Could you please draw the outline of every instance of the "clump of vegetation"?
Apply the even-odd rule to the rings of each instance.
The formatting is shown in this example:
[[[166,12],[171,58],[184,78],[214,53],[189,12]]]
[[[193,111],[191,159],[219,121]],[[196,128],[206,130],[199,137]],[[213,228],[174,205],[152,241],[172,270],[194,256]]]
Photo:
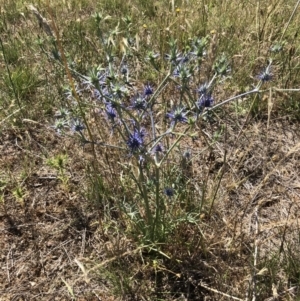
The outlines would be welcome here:
[[[2,63],[6,73],[1,78],[2,134],[4,159],[0,176],[4,231],[9,239],[4,240],[3,250],[7,250],[6,275],[0,275],[8,286],[2,290],[7,299],[19,296],[28,300],[38,293],[45,299],[53,297],[91,300],[95,298],[109,300],[203,300],[207,298],[244,300],[291,299],[299,292],[298,249],[298,153],[300,146],[298,130],[299,112],[297,102],[298,85],[296,20],[299,3],[272,1],[267,5],[258,1],[255,8],[245,1],[218,2],[176,1],[151,3],[140,0],[121,1],[52,3],[25,6],[21,3],[7,1],[0,26]],[[43,288],[46,278],[56,290],[52,292]],[[31,283],[31,289],[24,293],[18,283],[24,284]]]

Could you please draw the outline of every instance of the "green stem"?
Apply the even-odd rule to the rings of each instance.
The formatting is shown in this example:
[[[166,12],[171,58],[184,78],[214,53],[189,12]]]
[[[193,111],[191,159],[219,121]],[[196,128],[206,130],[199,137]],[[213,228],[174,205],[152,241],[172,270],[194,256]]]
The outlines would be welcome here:
[[[187,127],[184,132],[185,133],[180,133],[178,138],[176,140],[171,146],[166,153],[159,163],[158,166],[162,166],[161,165],[165,160],[173,149],[186,134],[187,132],[190,128],[191,127]]]

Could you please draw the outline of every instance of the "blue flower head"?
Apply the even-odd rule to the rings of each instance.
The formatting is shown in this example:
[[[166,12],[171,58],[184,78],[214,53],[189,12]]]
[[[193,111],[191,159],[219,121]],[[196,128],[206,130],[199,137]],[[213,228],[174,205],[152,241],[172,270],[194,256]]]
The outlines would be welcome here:
[[[145,135],[145,130],[143,129],[139,129],[135,128],[133,132],[134,133],[130,133],[128,139],[126,143],[129,148],[131,153],[135,153],[142,149],[143,147]]]
[[[115,122],[115,118],[117,118],[117,112],[115,108],[113,107],[111,103],[108,103],[106,106],[105,111],[107,118],[114,123]]]
[[[273,74],[270,71],[270,66],[268,66],[263,72],[258,75],[258,77],[262,82],[266,82],[271,80],[273,78]]]
[[[127,65],[123,65],[120,70],[121,74],[125,75],[129,73],[129,71]]]
[[[79,132],[81,133],[85,128],[84,124],[82,123],[81,122],[79,119],[75,118],[71,121],[71,130],[74,132]]]
[[[97,89],[102,86],[105,85],[107,78],[107,71],[104,69],[99,69],[99,67],[93,67],[89,72],[88,76],[83,77],[86,79],[83,82],[83,84],[91,87],[96,87]]]
[[[183,154],[183,159],[186,160],[190,160],[192,156],[191,150],[190,149],[186,149]]]
[[[199,110],[200,109],[207,108],[207,107],[211,107],[213,103],[213,100],[214,102],[212,95],[211,97],[211,93],[204,93],[206,94],[202,94],[196,103],[196,104]]]
[[[159,144],[156,144],[152,151],[153,154],[156,154],[163,153],[164,149],[164,148],[161,143],[157,143]]]
[[[187,119],[186,115],[186,112],[184,112],[185,108],[180,106],[176,108],[170,113],[167,113],[166,116],[167,117],[171,119],[173,124],[178,122],[185,123],[189,120]]]
[[[170,198],[174,196],[174,189],[170,187],[166,187],[164,190],[164,194],[168,197]]]
[[[94,89],[92,94],[94,95],[92,96],[98,100],[102,99],[101,98],[101,94],[98,89]]]
[[[149,96],[153,94],[153,88],[150,84],[146,84],[144,87],[144,91],[143,95],[145,96]]]

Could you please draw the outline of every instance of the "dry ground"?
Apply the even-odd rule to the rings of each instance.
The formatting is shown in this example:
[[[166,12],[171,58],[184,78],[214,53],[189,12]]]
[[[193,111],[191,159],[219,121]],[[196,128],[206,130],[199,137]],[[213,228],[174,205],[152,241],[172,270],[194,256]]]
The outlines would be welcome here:
[[[186,300],[229,300],[230,295],[243,299],[254,270],[260,271],[257,281],[257,288],[266,286],[261,300],[294,300],[300,292],[296,284],[298,264],[294,261],[295,279],[289,279],[285,269],[289,254],[295,260],[299,257],[300,158],[300,141],[299,124],[284,117],[271,117],[269,121],[252,119],[242,130],[242,119],[237,123],[228,118],[218,122],[226,125],[226,136],[215,144],[209,164],[203,164],[206,154],[201,154],[193,163],[192,170],[195,181],[203,181],[201,174],[207,174],[208,166],[213,179],[220,171],[225,171],[212,213],[204,213],[198,223],[202,230],[204,247],[197,242],[199,249],[182,254],[175,244],[165,250],[170,259],[158,262],[156,266],[149,264],[141,249],[118,230],[118,221],[105,224],[101,211],[96,209],[84,196],[85,182],[84,166],[91,158],[87,150],[77,145],[75,141],[62,139],[43,126],[27,122],[24,130],[10,130],[2,132],[0,140],[0,164],[3,201],[0,211],[0,300],[71,300],[72,292],[78,300],[152,300],[151,294],[155,293],[155,282],[160,279],[160,288],[169,293],[164,295],[166,300],[175,300],[182,293]],[[64,152],[70,155],[65,171],[68,182],[64,184],[58,176],[57,171],[46,164],[46,158]],[[194,234],[193,228],[180,229],[188,242]],[[201,138],[191,148],[196,159],[202,142]],[[12,193],[18,185],[25,195],[19,199]],[[126,278],[119,270],[130,273],[130,291],[126,286]],[[214,131],[208,127],[203,131],[207,141]],[[280,299],[275,299],[277,288]],[[224,165],[224,152],[228,155]]]

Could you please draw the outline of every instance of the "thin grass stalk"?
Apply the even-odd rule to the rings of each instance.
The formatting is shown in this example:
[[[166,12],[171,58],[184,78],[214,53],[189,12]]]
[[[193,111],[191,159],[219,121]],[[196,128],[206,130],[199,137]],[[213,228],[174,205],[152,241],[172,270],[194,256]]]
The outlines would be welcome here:
[[[212,209],[214,205],[215,200],[221,184],[221,181],[225,173],[226,167],[226,151],[225,151],[224,155],[223,168],[222,166],[221,172],[219,176],[219,178],[216,189],[215,188],[214,193],[211,205],[209,211],[208,215],[210,218],[212,210]]]
[[[1,49],[2,51],[4,60],[10,83],[12,87],[13,91],[15,97],[20,111],[22,111],[22,109],[18,93],[16,91],[14,83],[12,79],[11,73],[9,68],[7,59],[3,43],[1,37],[0,38]]]
[[[142,195],[144,202],[145,206],[147,223],[147,227],[150,227],[150,230],[153,224],[153,218],[152,213],[150,208],[150,204],[149,200],[148,195],[146,184],[146,180],[144,176],[142,167],[140,163],[138,163],[139,165],[139,181],[141,189]],[[150,232],[150,236],[151,242],[153,239],[153,234],[151,230]],[[149,231],[149,228],[146,230]]]
[[[300,4],[300,0],[298,0],[289,19],[284,29],[279,41],[282,41],[285,34],[295,14]]]
[[[155,220],[153,224],[152,231],[153,234],[155,234],[157,230],[157,226],[160,224],[162,211],[163,211],[162,204],[163,206],[163,201],[161,197],[160,196],[160,166],[155,165],[155,197],[156,203],[155,216]]]

